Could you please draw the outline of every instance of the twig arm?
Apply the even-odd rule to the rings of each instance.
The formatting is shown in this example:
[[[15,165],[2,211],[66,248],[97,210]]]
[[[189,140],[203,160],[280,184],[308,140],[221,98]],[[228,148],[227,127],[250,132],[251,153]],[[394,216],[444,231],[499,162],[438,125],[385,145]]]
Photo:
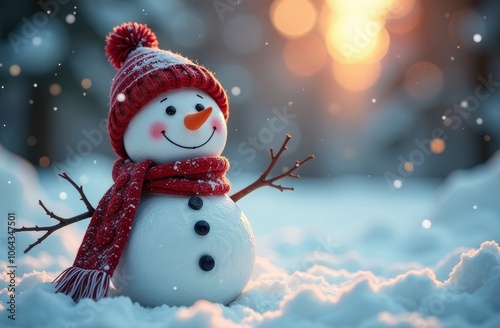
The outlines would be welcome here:
[[[288,149],[287,144],[292,137],[288,134],[287,134],[283,143],[276,155],[274,153],[274,149],[270,147],[270,153],[271,161],[269,165],[265,171],[261,174],[259,178],[249,185],[231,196],[230,198],[235,202],[239,200],[251,192],[261,187],[265,186],[269,186],[277,189],[281,191],[288,190],[294,190],[293,187],[284,187],[281,185],[274,184],[274,182],[283,178],[288,177],[296,178],[300,178],[300,176],[293,173],[295,171],[306,163],[310,160],[314,158],[314,155],[310,155],[301,161],[297,161],[291,168],[279,175],[268,179],[267,178],[270,173],[285,150],[286,151]]]
[[[39,201],[39,205],[43,208],[45,212],[49,217],[58,221],[59,223],[49,226],[40,227],[36,225],[33,227],[27,227],[15,228],[14,231],[15,233],[20,232],[26,232],[33,231],[37,232],[41,231],[45,231],[45,234],[27,247],[24,253],[28,253],[31,249],[40,244],[49,236],[54,232],[59,229],[66,226],[80,221],[88,218],[92,217],[95,210],[88,200],[84,193],[82,186],[78,186],[66,173],[61,173],[63,174],[59,174],[62,178],[66,180],[80,193],[81,199],[87,207],[87,211],[83,213],[70,218],[63,218],[59,216],[48,210],[41,200]]]

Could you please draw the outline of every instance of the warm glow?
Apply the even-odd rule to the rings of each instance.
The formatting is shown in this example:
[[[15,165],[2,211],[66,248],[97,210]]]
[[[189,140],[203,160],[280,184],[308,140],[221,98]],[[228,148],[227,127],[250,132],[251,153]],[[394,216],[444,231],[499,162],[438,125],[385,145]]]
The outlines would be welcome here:
[[[363,91],[373,86],[380,76],[381,70],[381,63],[363,64],[345,64],[334,62],[332,66],[333,74],[336,81],[345,89],[352,91]]]
[[[296,75],[306,76],[319,72],[329,54],[331,59],[334,78],[343,89],[356,92],[363,91],[374,86],[381,74],[381,62],[388,53],[391,42],[390,32],[404,33],[415,27],[420,20],[421,6],[418,0],[327,0],[319,3],[308,0],[273,0],[270,10],[271,22],[278,31],[289,40],[284,47],[284,60],[288,69]],[[426,67],[424,76],[411,69],[407,72],[406,86],[409,93],[417,99],[432,98],[442,87],[442,72],[431,64]],[[432,90],[422,83],[429,78],[437,78],[431,85]]]
[[[317,15],[316,10],[312,4],[306,0],[275,0],[272,5],[270,11],[271,20],[278,31],[282,33],[285,37],[292,38],[301,36],[310,31],[315,26]]]
[[[417,26],[420,20],[421,14],[421,4],[415,0],[395,0],[395,4],[389,14],[390,22],[388,25],[388,28],[391,33],[395,33],[402,34],[412,30]]]
[[[443,139],[439,138],[433,138],[430,144],[431,151],[436,154],[440,154],[441,153],[445,150],[446,146],[445,142]]]
[[[307,35],[296,39],[288,41],[284,49],[284,57],[287,67],[294,73],[301,76],[311,75],[318,71],[324,63],[326,58],[326,52],[322,41],[317,37],[313,35]]]
[[[326,38],[328,49],[331,55],[335,60],[347,63],[360,63],[375,62],[380,60],[384,57],[388,50],[390,42],[390,38],[388,33],[384,26],[386,22],[386,18],[391,9],[390,6],[393,0],[379,0],[375,1],[361,0],[353,0],[349,1],[341,0],[330,0],[328,3],[331,10]]]
[[[50,164],[50,160],[47,156],[43,156],[39,158],[39,165],[42,167],[48,167]]]
[[[62,90],[61,86],[57,83],[54,83],[50,85],[49,90],[50,94],[54,96],[56,96],[60,94]]]
[[[14,64],[9,67],[9,72],[11,76],[18,76],[21,72],[21,67],[19,65],[15,64]]]
[[[81,84],[82,88],[87,89],[91,88],[92,84],[91,80],[87,78],[83,78],[85,79],[82,79]]]
[[[404,17],[411,13],[415,8],[417,4],[417,0],[393,0],[392,3],[391,7],[388,13],[390,19],[399,19]]]
[[[412,162],[405,162],[404,165],[404,170],[408,172],[410,172],[414,170],[414,166]]]

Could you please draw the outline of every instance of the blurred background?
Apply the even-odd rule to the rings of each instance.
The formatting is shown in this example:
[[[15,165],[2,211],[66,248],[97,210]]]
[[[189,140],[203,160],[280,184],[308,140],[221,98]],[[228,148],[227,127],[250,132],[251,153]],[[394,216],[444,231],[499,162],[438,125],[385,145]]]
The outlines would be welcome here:
[[[26,158],[42,170],[70,171],[84,160],[100,155],[114,157],[104,128],[108,110],[110,84],[115,72],[104,54],[104,38],[115,26],[128,21],[147,23],[157,35],[161,48],[181,53],[212,70],[226,89],[230,98],[229,136],[224,154],[231,160],[233,174],[242,171],[262,171],[268,161],[268,147],[279,147],[286,132],[294,135],[284,164],[314,152],[317,158],[301,170],[302,175],[329,177],[345,174],[378,175],[396,183],[410,177],[444,178],[452,170],[469,168],[485,161],[500,147],[500,2],[493,0],[296,0],[251,1],[247,0],[175,1],[121,1],[18,0],[1,2],[0,8],[0,143],[9,150]]]

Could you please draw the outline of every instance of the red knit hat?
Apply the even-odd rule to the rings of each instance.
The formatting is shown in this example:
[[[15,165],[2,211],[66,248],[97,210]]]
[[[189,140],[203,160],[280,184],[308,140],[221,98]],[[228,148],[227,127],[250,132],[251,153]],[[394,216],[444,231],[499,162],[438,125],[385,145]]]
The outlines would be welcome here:
[[[158,49],[158,42],[156,36],[146,25],[129,22],[116,27],[107,37],[105,50],[109,60],[118,71],[113,81],[110,94],[110,111],[108,121],[108,129],[112,146],[118,156],[122,158],[128,158],[123,142],[123,136],[129,123],[142,107],[163,92],[182,87],[196,87],[206,92],[214,99],[221,109],[226,121],[229,115],[228,99],[225,90],[211,72],[202,66],[196,64],[184,57],[166,50]]]

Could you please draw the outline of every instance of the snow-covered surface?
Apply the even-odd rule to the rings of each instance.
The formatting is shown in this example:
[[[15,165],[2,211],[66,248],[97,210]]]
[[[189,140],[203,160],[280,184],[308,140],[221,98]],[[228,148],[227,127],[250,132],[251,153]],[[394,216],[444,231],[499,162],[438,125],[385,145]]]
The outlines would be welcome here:
[[[52,279],[72,262],[88,222],[77,223],[54,234],[26,255],[21,251],[39,237],[41,233],[19,233],[16,237],[16,321],[9,320],[8,289],[6,219],[8,211],[15,213],[17,226],[53,224],[38,205],[38,199],[42,199],[49,209],[63,216],[70,216],[86,210],[74,189],[66,182],[59,179],[51,169],[37,173],[27,162],[0,148],[0,207],[2,211],[1,244],[0,327],[320,327],[500,327],[500,321],[500,186],[500,155],[485,164],[467,171],[453,173],[442,185],[430,180],[406,180],[402,188],[395,190],[382,178],[363,176],[348,176],[326,179],[302,178],[283,182],[296,188],[294,192],[281,193],[271,188],[258,190],[238,202],[252,225],[256,237],[257,257],[253,275],[247,288],[237,300],[228,306],[199,301],[190,307],[167,307],[145,308],[126,297],[105,298],[97,302],[86,300],[76,304],[67,296],[53,293]],[[88,161],[72,169],[71,176],[83,186],[93,205],[110,185],[111,159],[89,155]],[[253,179],[256,175],[232,174],[233,190],[237,191]]]

